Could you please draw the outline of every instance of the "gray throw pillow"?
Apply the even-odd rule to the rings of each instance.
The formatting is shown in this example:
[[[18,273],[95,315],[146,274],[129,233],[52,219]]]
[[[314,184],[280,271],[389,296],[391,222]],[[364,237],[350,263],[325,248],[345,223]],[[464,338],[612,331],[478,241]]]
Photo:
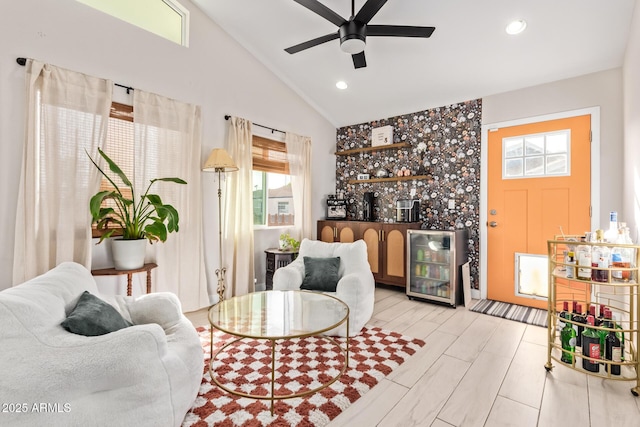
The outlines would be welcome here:
[[[320,258],[304,256],[305,275],[300,289],[306,290],[310,290],[326,292],[335,292],[339,278],[340,257],[330,258]]]
[[[68,331],[77,334],[87,336],[95,336],[102,335],[128,327],[133,324],[123,318],[121,314],[113,307],[106,302],[85,290],[80,297],[75,307],[61,324],[62,327]]]

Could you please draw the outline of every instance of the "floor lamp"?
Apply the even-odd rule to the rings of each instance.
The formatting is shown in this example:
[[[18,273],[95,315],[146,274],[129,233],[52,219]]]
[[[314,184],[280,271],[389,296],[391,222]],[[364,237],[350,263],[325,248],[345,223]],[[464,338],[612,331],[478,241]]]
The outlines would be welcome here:
[[[218,194],[219,244],[219,268],[215,272],[218,279],[217,292],[219,296],[219,302],[223,302],[226,285],[225,280],[226,267],[223,266],[222,243],[223,234],[222,233],[222,205],[221,174],[224,172],[233,172],[239,169],[234,162],[225,149],[216,148],[212,150],[202,169],[207,172],[218,172]]]

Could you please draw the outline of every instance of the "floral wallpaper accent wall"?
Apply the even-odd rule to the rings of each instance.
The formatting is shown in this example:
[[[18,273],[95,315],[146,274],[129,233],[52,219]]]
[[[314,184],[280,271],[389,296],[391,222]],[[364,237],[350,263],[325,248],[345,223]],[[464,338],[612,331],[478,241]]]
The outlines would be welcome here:
[[[348,205],[347,220],[363,220],[363,200],[365,192],[373,192],[376,198],[374,219],[381,222],[395,222],[395,200],[416,198],[420,200],[420,216],[423,229],[450,230],[466,228],[470,231],[468,245],[472,288],[478,289],[479,247],[480,148],[482,100],[478,99],[395,117],[348,126],[337,129],[337,152],[371,146],[372,129],[389,125],[393,126],[393,143],[409,143],[406,147],[375,150],[336,156],[336,193],[343,192]],[[397,181],[349,183],[358,179],[358,174],[369,174],[370,178],[415,175],[416,179]],[[453,206],[450,210],[450,200]]]

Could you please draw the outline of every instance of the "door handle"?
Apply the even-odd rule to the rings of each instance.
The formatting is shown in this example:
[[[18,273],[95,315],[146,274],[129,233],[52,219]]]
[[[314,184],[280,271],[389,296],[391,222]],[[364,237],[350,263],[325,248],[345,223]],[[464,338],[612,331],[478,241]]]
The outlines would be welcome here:
[[[492,227],[497,227],[498,223],[495,221],[491,221],[490,223],[489,221],[489,226]]]

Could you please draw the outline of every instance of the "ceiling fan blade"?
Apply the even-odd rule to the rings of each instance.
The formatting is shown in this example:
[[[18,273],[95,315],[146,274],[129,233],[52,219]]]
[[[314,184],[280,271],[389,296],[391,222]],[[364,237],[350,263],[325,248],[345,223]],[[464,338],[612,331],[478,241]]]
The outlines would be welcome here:
[[[367,25],[367,36],[381,36],[404,37],[420,37],[427,38],[431,36],[435,29],[435,27],[399,26],[401,25]]]
[[[352,55],[354,66],[355,69],[366,67],[366,61],[364,51],[361,52],[356,54]]]
[[[342,25],[347,21],[335,12],[316,0],[293,0],[297,3],[303,6],[338,26]]]
[[[353,19],[360,22],[360,23],[367,24],[387,1],[388,0],[368,0],[362,7],[359,11]]]
[[[285,49],[285,51],[291,54],[297,53],[301,51],[324,43],[329,41],[334,40],[339,38],[339,34],[340,33],[336,32],[307,41],[291,47]]]

